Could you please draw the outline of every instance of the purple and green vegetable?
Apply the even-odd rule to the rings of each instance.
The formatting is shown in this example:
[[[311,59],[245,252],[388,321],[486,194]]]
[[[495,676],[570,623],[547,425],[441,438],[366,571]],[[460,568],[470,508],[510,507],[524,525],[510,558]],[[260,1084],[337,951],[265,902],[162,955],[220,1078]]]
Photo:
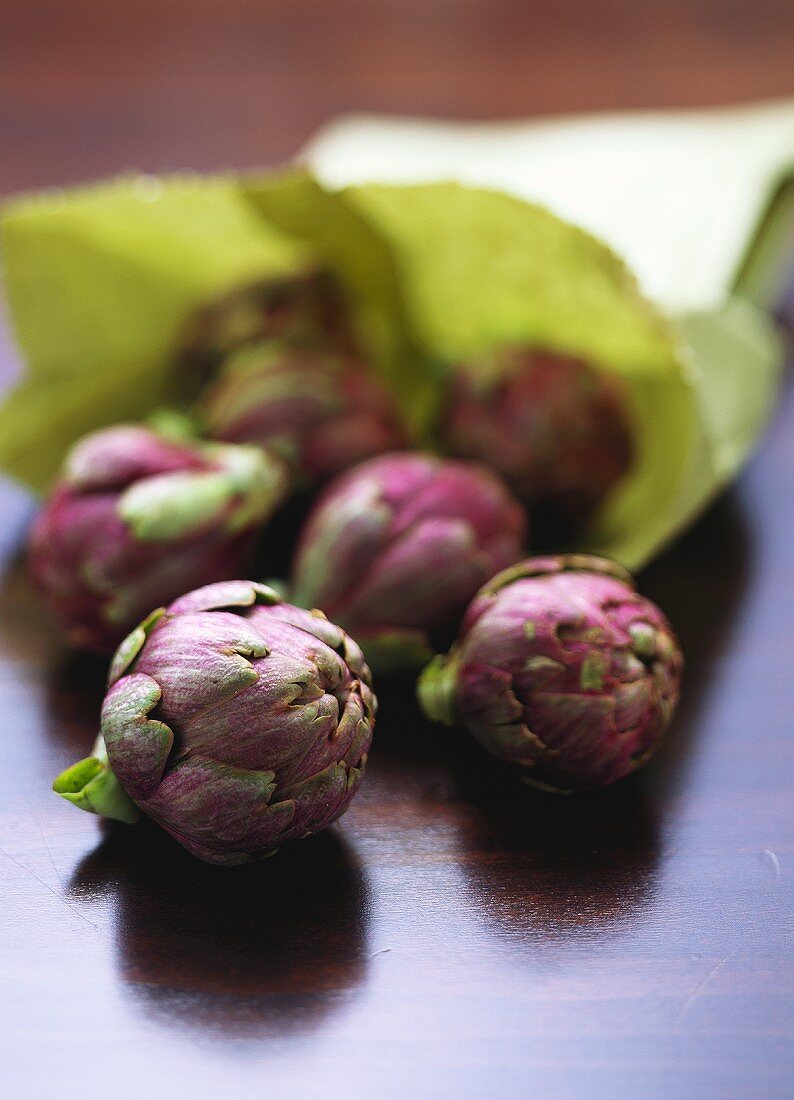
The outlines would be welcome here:
[[[75,646],[109,654],[134,625],[152,610],[193,587],[246,574],[252,564],[255,536],[287,494],[289,480],[286,468],[278,457],[257,447],[178,441],[143,426],[121,425],[93,433],[71,448],[52,492],[33,523],[29,541],[29,564],[37,585],[53,609],[66,636]]]
[[[450,454],[491,464],[528,507],[549,510],[561,520],[579,524],[593,513],[630,468],[632,453],[631,431],[627,418],[625,397],[618,379],[599,372],[576,358],[525,347],[503,347],[474,363],[461,365],[453,372],[437,426],[440,447]]]
[[[659,608],[638,593],[628,572],[610,561],[585,555],[530,558],[498,574],[481,589],[465,614],[457,640],[447,655],[436,657],[422,673],[417,687],[420,704],[430,719],[464,728],[492,755],[512,766],[523,781],[559,791],[603,787],[633,772],[650,758],[669,724],[678,701],[683,659],[673,631]]]
[[[131,823],[143,811],[194,855],[209,862],[228,865],[244,863],[270,854],[282,844],[323,830],[343,813],[361,784],[371,743],[377,705],[368,668],[356,643],[320,613],[285,604],[271,588],[246,581],[226,581],[200,588],[155,611],[123,641],[111,663],[96,754],[74,765],[59,776],[53,789],[81,809]]]
[[[431,643],[438,632],[452,630],[472,596],[489,577],[522,556],[527,530],[526,514],[498,477],[484,466],[408,451],[369,459],[332,483],[319,500],[303,528],[294,558],[291,590],[293,598],[303,606],[317,606],[356,637],[377,669],[424,662],[432,653]]]
[[[358,356],[316,346],[261,342],[243,346],[223,359],[215,380],[201,398],[201,417],[210,437],[232,443],[253,443],[272,450],[286,462],[297,484],[312,486],[328,481],[331,477],[365,459],[406,445],[406,436],[394,398]]]
[[[186,369],[202,377],[210,377],[228,355],[247,345],[274,342],[334,349],[340,352],[352,350],[353,344],[346,307],[337,283],[328,273],[317,268],[242,283],[221,296],[207,302],[192,315],[181,338],[181,358]]]

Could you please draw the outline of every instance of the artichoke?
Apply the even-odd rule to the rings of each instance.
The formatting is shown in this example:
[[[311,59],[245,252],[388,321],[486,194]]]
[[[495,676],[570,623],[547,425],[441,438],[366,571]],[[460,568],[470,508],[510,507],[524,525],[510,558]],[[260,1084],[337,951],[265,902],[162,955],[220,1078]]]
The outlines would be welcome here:
[[[342,815],[362,781],[377,708],[368,668],[357,645],[320,613],[287,605],[268,587],[239,579],[205,586],[152,613],[119,647],[111,665],[96,754],[72,766],[54,781],[54,790],[82,809],[131,822],[142,809],[196,857],[217,864],[240,864],[268,855],[283,843],[321,831]]]
[[[497,476],[482,467],[408,451],[371,459],[341,476],[328,487],[309,516],[297,549],[292,572],[292,597],[302,606],[317,606],[356,637],[368,656],[381,668],[426,660],[434,633],[451,628],[480,585],[495,572],[522,556],[526,527],[526,514]]]
[[[194,376],[198,373],[208,375],[226,355],[249,343],[274,339],[345,348],[351,347],[352,341],[347,308],[337,285],[329,274],[318,270],[305,273],[258,280],[235,288],[222,297],[204,306],[190,321],[184,340],[184,367]]]
[[[310,484],[321,482],[368,457],[401,447],[405,442],[396,407],[389,394],[356,357],[312,347],[260,342],[241,349],[225,360],[215,382],[204,395],[201,412],[211,437],[233,443],[255,443],[272,449],[286,460],[298,481]]]
[[[550,506],[555,515],[577,523],[587,518],[631,465],[632,449],[624,398],[617,380],[575,358],[521,347],[507,347],[479,362],[460,368],[454,373],[438,429],[441,449],[458,457],[486,461],[498,470],[519,498],[530,506]]]
[[[670,721],[679,696],[683,659],[675,636],[660,609],[637,593],[631,578],[620,566],[585,554],[530,559],[502,572],[482,588],[468,609],[457,641],[447,656],[435,658],[421,675],[417,692],[421,706],[432,720],[461,724],[493,755],[515,766],[526,781],[556,789],[592,788],[608,785],[642,766],[652,754]]]
[[[85,437],[70,451],[55,489],[34,522],[28,546],[32,574],[73,644],[108,654],[145,614],[192,587],[244,573],[257,528],[267,519],[285,495],[288,477],[282,461],[258,448],[180,441],[149,429],[133,425],[108,428]]]

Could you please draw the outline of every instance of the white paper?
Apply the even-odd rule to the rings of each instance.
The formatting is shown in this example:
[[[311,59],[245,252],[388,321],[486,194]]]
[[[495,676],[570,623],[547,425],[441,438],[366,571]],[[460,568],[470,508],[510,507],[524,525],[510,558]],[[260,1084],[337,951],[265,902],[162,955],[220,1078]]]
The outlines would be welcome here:
[[[718,307],[727,295],[777,186],[794,171],[794,100],[724,110],[629,113],[489,124],[451,123],[358,115],[329,124],[310,143],[302,157],[331,188],[362,182],[408,183],[447,179],[503,190],[540,204],[606,241],[631,266],[645,292],[671,311]]]

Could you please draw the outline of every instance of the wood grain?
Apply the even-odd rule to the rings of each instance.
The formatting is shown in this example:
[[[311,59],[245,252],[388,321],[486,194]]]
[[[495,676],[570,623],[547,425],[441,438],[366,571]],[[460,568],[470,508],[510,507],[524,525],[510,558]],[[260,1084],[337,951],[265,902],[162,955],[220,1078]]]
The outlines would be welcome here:
[[[419,718],[405,684],[387,687],[368,782],[340,828],[253,868],[231,871],[200,866],[149,827],[105,829],[59,802],[48,788],[53,774],[91,746],[101,697],[102,668],[63,651],[14,554],[30,505],[7,485],[2,490],[0,625],[0,975],[0,1035],[6,1096],[203,1096],[508,1097],[783,1097],[792,1092],[792,887],[794,578],[794,394],[789,393],[768,442],[734,490],[641,578],[643,589],[669,611],[689,659],[685,695],[676,727],[648,772],[602,795],[560,800],[518,789],[459,736],[431,728]],[[794,92],[794,19],[790,2],[686,2],[457,0],[236,2],[5,0],[0,13],[0,192],[71,182],[133,166],[156,170],[275,162],[293,153],[322,120],[354,108],[482,117],[622,106],[715,103]]]

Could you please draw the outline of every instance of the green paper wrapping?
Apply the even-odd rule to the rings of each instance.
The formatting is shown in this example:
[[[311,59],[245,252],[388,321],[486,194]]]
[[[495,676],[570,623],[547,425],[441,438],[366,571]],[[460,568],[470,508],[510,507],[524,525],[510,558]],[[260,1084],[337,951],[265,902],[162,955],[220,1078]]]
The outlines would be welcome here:
[[[319,249],[267,222],[245,198],[235,178],[135,176],[77,190],[24,197],[9,203],[2,214],[1,233],[4,290],[16,339],[27,371],[0,408],[0,469],[38,491],[47,485],[69,444],[89,430],[121,420],[136,419],[181,396],[184,380],[177,362],[186,323],[199,306],[252,279],[301,272],[327,253],[338,259],[354,305],[354,326],[377,360],[394,358],[399,311],[387,301],[394,293],[386,259],[377,254],[377,241],[367,241],[365,226],[349,234],[349,247]],[[299,186],[289,187],[285,176],[284,187],[298,222],[304,205]],[[326,209],[323,213],[331,226],[343,223]],[[332,194],[322,193],[328,208],[339,204]]]
[[[301,264],[306,250],[265,223],[242,201],[233,178],[200,179],[193,176],[165,179],[139,175],[84,189],[46,193],[13,201],[3,211],[1,240],[4,290],[16,339],[26,367],[25,375],[0,408],[0,468],[30,487],[43,489],[59,465],[67,446],[86,431],[117,421],[138,418],[175,396],[175,354],[185,319],[198,304],[261,272],[284,273]]]
[[[361,186],[330,192],[303,171],[255,178],[133,177],[88,189],[18,200],[7,207],[1,223],[5,290],[27,373],[0,409],[0,468],[31,487],[44,488],[70,443],[86,431],[114,421],[143,416],[176,394],[175,356],[185,321],[198,305],[249,279],[297,271],[316,261],[334,270],[351,299],[358,335],[419,432],[430,425],[445,367],[504,342],[526,341],[577,354],[622,377],[629,393],[638,457],[632,472],[612,494],[583,538],[583,546],[637,568],[673,535],[733,476],[758,436],[774,399],[781,355],[774,332],[762,316],[740,302],[675,321],[651,306],[622,262],[598,240],[538,207],[500,193],[446,184],[398,187]]]
[[[367,184],[341,189],[338,197],[384,237],[398,269],[409,336],[406,342],[423,355],[422,385],[418,386],[415,364],[393,380],[405,403],[418,391],[422,410],[429,414],[440,391],[440,363],[449,366],[504,344],[527,343],[578,355],[602,369],[620,375],[628,394],[636,448],[634,467],[605,502],[582,538],[581,549],[611,557],[633,570],[642,565],[692,519],[736,473],[760,435],[775,401],[782,360],[782,344],[772,324],[749,303],[731,298],[718,308],[669,317],[645,299],[624,263],[601,242],[544,209],[503,193],[448,183],[394,186]],[[253,202],[270,219],[282,225],[280,211],[265,187],[251,190]]]
[[[403,410],[410,421],[421,421],[422,404],[418,390],[430,388],[415,349],[410,347],[411,327],[407,318],[402,279],[397,257],[383,236],[359,210],[342,195],[324,188],[309,174],[301,170],[247,177],[241,180],[241,191],[246,200],[264,221],[304,245],[319,265],[334,273],[353,311],[353,326],[361,346],[366,349],[374,368],[388,385],[404,398],[410,390],[411,400],[403,400]]]

